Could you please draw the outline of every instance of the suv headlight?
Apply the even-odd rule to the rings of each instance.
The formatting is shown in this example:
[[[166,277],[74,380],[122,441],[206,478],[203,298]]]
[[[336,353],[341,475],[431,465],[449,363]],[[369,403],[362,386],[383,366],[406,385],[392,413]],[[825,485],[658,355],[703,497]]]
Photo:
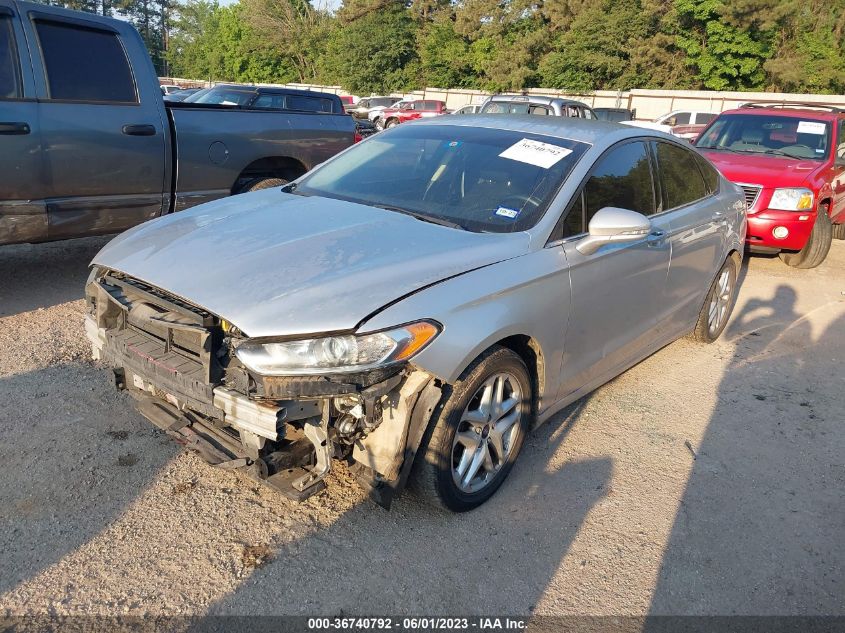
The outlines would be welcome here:
[[[245,366],[259,375],[272,376],[287,376],[358,372],[381,367],[409,360],[428,345],[440,333],[440,327],[433,322],[421,321],[385,331],[363,334],[330,336],[298,340],[271,342],[246,341],[237,347],[235,354]]]
[[[774,190],[771,200],[768,206],[768,209],[793,211],[808,210],[813,209],[814,195],[811,190],[804,188],[779,188]]]

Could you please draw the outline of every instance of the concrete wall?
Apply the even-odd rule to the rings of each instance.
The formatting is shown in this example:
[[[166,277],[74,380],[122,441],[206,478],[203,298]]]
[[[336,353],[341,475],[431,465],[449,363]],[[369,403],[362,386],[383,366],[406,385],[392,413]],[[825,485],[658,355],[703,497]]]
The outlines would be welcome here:
[[[796,101],[845,107],[845,95],[822,95],[778,93],[663,90],[598,91],[590,93],[579,93],[536,88],[525,91],[530,94],[561,96],[581,101],[593,107],[622,107],[636,110],[636,118],[643,120],[651,120],[671,111],[681,109],[718,113],[750,101],[777,103]],[[478,90],[428,88],[408,93],[393,93],[398,96],[445,101],[448,108],[457,109],[465,105],[482,103],[491,93]],[[320,91],[343,95],[348,94],[338,86],[327,86],[312,84],[286,84],[286,87]],[[202,84],[211,85],[206,82],[173,78],[161,78],[161,83],[169,83],[197,85]]]

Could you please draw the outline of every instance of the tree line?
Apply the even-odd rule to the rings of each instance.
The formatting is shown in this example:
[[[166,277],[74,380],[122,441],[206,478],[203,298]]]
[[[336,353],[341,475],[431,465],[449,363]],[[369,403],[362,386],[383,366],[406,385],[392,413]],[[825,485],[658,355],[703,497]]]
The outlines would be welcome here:
[[[226,6],[211,0],[67,0],[60,4],[107,14],[119,13],[134,22],[146,41],[159,72],[173,76],[218,81],[336,84],[356,94],[385,93],[429,87],[454,88],[460,87],[499,91],[539,87],[581,91],[641,88],[739,90],[815,93],[845,93],[845,0],[346,0],[332,8],[304,0],[242,0]]]

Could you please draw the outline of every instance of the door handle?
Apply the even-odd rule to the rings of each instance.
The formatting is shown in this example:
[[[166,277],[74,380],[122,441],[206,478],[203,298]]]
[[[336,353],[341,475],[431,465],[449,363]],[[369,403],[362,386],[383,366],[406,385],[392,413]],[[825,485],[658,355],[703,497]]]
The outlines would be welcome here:
[[[28,135],[31,131],[30,126],[24,122],[0,122],[0,134],[5,135]]]
[[[122,133],[126,135],[137,136],[153,136],[156,134],[156,130],[155,126],[147,124],[136,124],[132,125],[128,124],[122,127]]]

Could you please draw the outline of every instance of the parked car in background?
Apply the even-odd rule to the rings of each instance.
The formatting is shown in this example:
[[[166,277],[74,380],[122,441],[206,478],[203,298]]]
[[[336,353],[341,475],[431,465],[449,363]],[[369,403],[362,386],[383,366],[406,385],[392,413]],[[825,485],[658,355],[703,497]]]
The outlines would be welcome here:
[[[378,108],[383,109],[392,106],[402,99],[399,97],[377,96],[361,98],[354,106],[346,109],[351,115],[357,119],[368,119],[368,115],[372,112],[374,108]]]
[[[614,122],[630,121],[636,119],[636,110],[632,110],[624,108],[610,108],[602,107],[593,109],[597,119]]]
[[[508,476],[530,429],[670,342],[689,333],[706,344],[719,338],[733,309],[746,226],[744,196],[691,147],[665,134],[576,119],[470,116],[436,118],[389,130],[335,157],[281,190],[224,200],[145,224],[114,239],[95,257],[87,288],[86,331],[96,356],[114,369],[117,386],[137,396],[139,409],[151,422],[213,464],[243,468],[292,499],[302,500],[323,489],[335,459],[345,459],[370,495],[386,507],[410,479],[424,499],[454,511],[470,510],[488,500]]]
[[[468,114],[475,114],[480,112],[482,106],[479,104],[470,104],[464,106],[453,112],[453,114],[459,115]]]
[[[333,114],[344,114],[345,110],[339,97],[333,94],[307,90],[234,84],[218,84],[211,88],[200,91],[184,99],[184,103],[236,106],[244,109],[265,110],[292,110]]]
[[[339,97],[344,108],[347,112],[357,104],[359,97],[351,95],[343,95]]]
[[[161,84],[160,88],[162,95],[168,95],[183,89],[177,85],[165,84]]]
[[[446,107],[445,102],[436,100],[413,100],[399,107],[387,108],[381,112],[381,117],[376,123],[377,129],[381,123],[385,129],[410,121],[418,119],[439,116],[451,113]]]
[[[738,109],[725,111],[716,118],[697,140],[696,146],[730,180],[740,185],[745,192],[749,225],[747,241],[753,252],[779,253],[785,264],[799,268],[813,268],[822,263],[828,254],[833,236],[845,240],[845,114],[840,109],[806,103],[766,104],[749,103]]]
[[[700,133],[718,114],[698,111],[685,111],[677,110],[661,116],[653,121],[632,121],[626,124],[663,131],[690,141],[696,139]]]
[[[367,117],[371,121],[372,121],[378,130],[382,130],[384,127],[384,117],[383,112],[387,109],[400,109],[405,107],[416,100],[415,98],[403,98],[388,106],[375,106],[371,107]]]
[[[201,90],[200,88],[189,88],[180,90],[167,94],[163,97],[165,101],[182,101],[191,95],[195,94]]]
[[[535,95],[505,95],[493,95],[482,104],[481,113],[490,114],[522,114],[560,116],[589,119],[597,119],[592,109],[584,103],[564,98]]]
[[[165,102],[142,38],[128,22],[40,4],[1,1],[0,34],[11,45],[0,47],[0,77],[10,77],[0,89],[0,116],[3,150],[0,160],[0,244],[47,241],[118,232],[152,218],[224,196],[281,184],[298,176],[354,143],[354,121],[343,112],[336,95],[327,95],[329,112],[300,109],[282,112],[251,110],[211,103]],[[304,95],[282,94],[280,98],[323,100],[319,93]]]
[[[370,121],[366,119],[354,119],[356,131],[355,136],[355,142],[358,142],[378,132],[374,124]]]

